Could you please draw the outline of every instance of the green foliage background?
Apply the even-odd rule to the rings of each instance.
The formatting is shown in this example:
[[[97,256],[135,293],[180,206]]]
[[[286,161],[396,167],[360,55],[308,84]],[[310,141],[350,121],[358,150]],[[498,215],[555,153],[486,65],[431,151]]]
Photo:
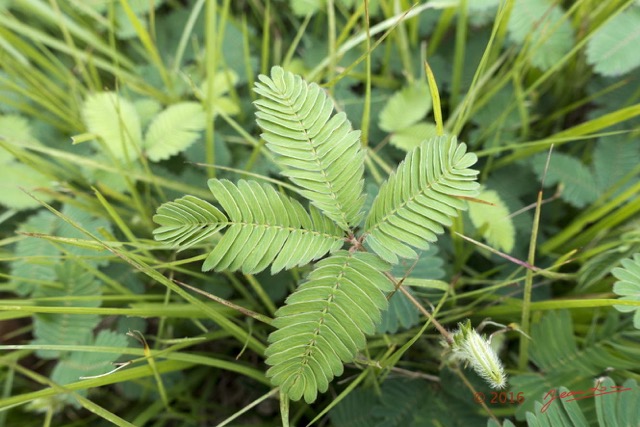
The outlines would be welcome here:
[[[0,310],[0,426],[65,425],[277,425],[284,422],[273,381],[293,341],[286,331],[299,327],[293,314],[307,308],[294,295],[325,279],[317,272],[354,257],[380,266],[370,274],[378,289],[360,342],[331,364],[332,375],[315,376],[320,393],[289,404],[289,424],[360,425],[631,425],[638,424],[638,355],[640,351],[640,178],[640,71],[637,52],[640,9],[637,1],[463,0],[457,1],[349,0],[146,1],[0,0]],[[489,324],[483,332],[504,331],[491,338],[509,374],[507,395],[524,394],[524,403],[477,405],[473,392],[492,392],[472,371],[444,360],[441,337],[424,311],[450,330],[468,317],[476,327],[487,318],[511,329]],[[323,124],[329,135],[322,149],[340,154],[328,165],[328,182],[348,183],[334,195],[311,177],[314,169],[279,132],[287,100],[277,94],[272,66],[279,66],[300,85],[309,84],[310,122]],[[414,205],[382,226],[388,209],[411,195],[406,180],[446,163],[447,153],[424,142],[438,135],[436,115],[442,111],[444,131],[466,144],[467,154],[448,154],[468,168],[475,157],[481,191]],[[602,384],[624,386],[626,391],[576,402],[558,402],[542,413],[543,396],[551,389],[586,390],[603,377]],[[410,218],[435,203],[445,215],[428,226],[417,227]],[[366,253],[345,251],[351,234],[365,238]],[[425,59],[435,74],[440,100],[433,98],[424,69]],[[242,228],[253,220],[278,225],[269,230]],[[400,281],[407,294],[393,290],[381,271]],[[283,241],[278,252],[261,242]],[[283,210],[262,209],[273,201]],[[345,307],[356,313],[365,302]]]

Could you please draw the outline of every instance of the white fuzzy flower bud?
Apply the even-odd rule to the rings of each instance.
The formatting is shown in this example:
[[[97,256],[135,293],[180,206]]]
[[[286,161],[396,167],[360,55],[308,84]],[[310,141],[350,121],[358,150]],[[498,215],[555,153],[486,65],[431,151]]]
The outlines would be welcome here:
[[[454,360],[463,361],[467,364],[471,365],[475,372],[488,382],[493,389],[501,389],[505,387],[507,383],[504,369],[500,360],[487,339],[479,334],[476,330],[472,328],[469,319],[465,324],[459,323],[459,329],[454,332],[452,337],[453,341],[451,347]]]

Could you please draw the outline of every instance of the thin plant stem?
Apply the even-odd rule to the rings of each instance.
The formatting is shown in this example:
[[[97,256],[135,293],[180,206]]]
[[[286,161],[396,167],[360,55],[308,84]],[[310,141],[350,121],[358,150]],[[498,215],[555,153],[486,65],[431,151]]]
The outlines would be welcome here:
[[[521,329],[524,335],[530,335],[530,324],[531,298],[533,283],[533,269],[527,269],[525,279],[525,284],[523,296],[521,323]],[[543,177],[540,190],[538,191],[536,208],[534,215],[533,223],[528,255],[528,263],[534,266],[541,208],[543,196],[544,175]],[[525,370],[528,362],[529,340],[520,337],[518,366],[520,370]],[[545,168],[545,176],[548,169],[552,151],[550,149]]]
[[[365,89],[365,95],[362,118],[361,125],[361,142],[363,147],[367,147],[369,142],[370,112],[371,114],[371,39],[369,17],[369,0],[364,0],[365,12],[363,17],[367,35],[366,42],[366,54],[367,52],[365,63],[366,72]]]

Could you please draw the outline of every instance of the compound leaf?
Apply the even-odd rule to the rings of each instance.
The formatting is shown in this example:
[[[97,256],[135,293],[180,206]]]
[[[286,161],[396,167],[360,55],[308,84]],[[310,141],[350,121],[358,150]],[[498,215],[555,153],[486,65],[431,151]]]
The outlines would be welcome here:
[[[592,388],[599,391],[593,391],[597,418],[599,426],[634,426],[640,424],[640,406],[631,402],[637,402],[640,397],[640,388],[634,379],[628,379],[620,386],[616,386],[612,378],[598,378]],[[558,397],[565,393],[566,397],[551,401],[547,398],[535,403],[534,411],[526,413],[527,425],[531,427],[540,427],[560,425],[574,427],[589,425],[587,418],[576,401],[587,398],[589,394],[583,395],[577,399],[571,399],[571,390],[565,387],[559,387],[556,392]]]
[[[460,198],[475,196],[477,192],[476,171],[469,168],[478,160],[474,154],[466,152],[466,144],[458,144],[455,137],[441,136],[426,141],[409,153],[397,169],[382,186],[374,201],[365,223],[366,242],[370,248],[385,260],[395,264],[398,260],[397,256],[414,259],[417,255],[411,247],[426,250],[429,242],[435,242],[437,234],[443,233],[443,226],[451,225],[451,218],[457,216],[457,209],[465,209],[465,202]]]
[[[526,412],[527,425],[530,427],[545,427],[551,425],[558,425],[576,427],[589,425],[577,402],[571,399],[564,399],[560,401],[553,402],[547,407],[537,401],[535,403],[533,412]],[[561,387],[557,389],[557,394],[568,393],[569,389]]]
[[[51,374],[51,380],[59,384],[63,385],[79,381],[81,377],[93,376],[107,373],[114,369],[113,362],[121,356],[117,353],[81,352],[73,352],[69,356],[62,359],[56,365]],[[92,345],[98,347],[127,347],[127,340],[125,336],[108,330],[103,330],[98,333],[95,340]],[[77,404],[76,400],[71,395],[65,395],[65,400],[70,403]],[[88,390],[83,389],[75,391],[82,396],[86,396]]]
[[[104,218],[94,216],[91,212],[73,204],[67,203],[62,209],[62,213],[72,221],[82,226],[83,229],[96,235],[104,232],[111,233],[111,223]],[[77,246],[70,244],[63,246],[65,255],[81,258],[86,262],[96,266],[104,267],[109,263],[109,259],[112,254],[106,250],[89,249],[81,246]],[[86,238],[86,235],[68,222],[60,220],[55,235],[69,239],[76,239],[81,240]]]
[[[158,161],[166,159],[186,149],[200,137],[200,133],[205,127],[205,113],[200,103],[192,102],[183,102],[169,106],[166,110],[156,116],[150,125],[145,137],[145,147],[148,158],[152,161]]]
[[[388,333],[393,334],[397,333],[399,329],[407,329],[418,323],[419,319],[419,313],[417,309],[405,295],[403,292],[395,292],[388,301],[389,301],[389,306],[387,310],[383,312],[380,324],[378,325],[377,332],[380,333]],[[410,288],[406,288],[409,293],[413,294]]]
[[[371,410],[370,425],[374,427],[432,427],[445,426],[450,427],[479,426],[483,418],[469,400],[462,399],[450,389],[453,385],[462,386],[461,382],[450,380],[443,372],[440,377],[441,381],[439,388],[421,379],[395,378],[389,378],[380,387],[381,394],[379,404]]]
[[[100,295],[101,295],[100,284],[92,274],[83,269],[77,262],[68,261],[55,267],[57,279],[55,283],[58,287],[41,285],[33,294],[34,298],[57,298],[56,300],[44,301],[39,304],[52,306],[96,307],[101,304]],[[99,316],[92,314],[59,313],[51,314],[47,313],[34,315],[34,344],[48,344],[63,345],[84,344],[90,338],[92,331],[97,325],[99,321]],[[40,350],[37,354],[43,358],[56,358],[60,356],[60,351]],[[96,297],[90,300],[82,300],[74,301],[73,297]]]
[[[430,288],[437,280],[445,277],[445,272],[442,268],[444,261],[438,256],[438,246],[431,246],[428,250],[421,253],[420,258],[416,261],[411,261],[405,260],[394,266],[391,272],[397,281],[402,279],[402,283],[409,293],[413,294],[412,287],[420,287],[424,293],[425,288]],[[407,329],[417,324],[419,320],[419,312],[416,306],[401,292],[396,292],[388,299],[390,308],[382,313],[382,320],[378,328],[378,333],[389,333],[394,334],[400,329]],[[442,282],[448,288],[449,284]]]
[[[153,221],[161,226],[153,230],[154,238],[159,241],[167,242],[183,250],[188,248],[211,236],[227,225],[227,217],[211,204],[194,196],[188,195],[179,199],[161,205],[154,216]]]
[[[277,192],[270,186],[251,181],[240,180],[237,185],[227,180],[210,179],[209,188],[225,211],[226,215],[210,204],[190,195],[162,205],[153,220],[161,226],[154,231],[156,240],[165,241],[184,248],[199,242],[228,226],[223,236],[203,264],[204,272],[212,269],[233,271],[241,269],[245,273],[258,273],[272,263],[271,273],[306,264],[330,252],[338,250],[344,243],[344,232],[311,205],[309,213],[294,199]]]
[[[388,305],[384,292],[393,291],[393,284],[381,273],[389,267],[372,253],[338,251],[328,258],[319,262],[299,288],[287,298],[286,305],[278,310],[273,325],[279,329],[268,336],[271,344],[266,350],[267,362],[272,367],[266,372],[273,384],[278,386],[294,401],[303,397],[309,403],[316,399],[318,391],[325,392],[331,379],[343,373],[343,364],[353,361],[357,352],[365,346],[365,335],[374,333],[382,312]]]
[[[373,390],[358,387],[347,395],[328,413],[331,420],[331,424],[336,427],[370,427],[372,423],[371,416],[371,409],[378,403],[378,399]]]
[[[614,268],[612,273],[618,280],[613,287],[614,293],[621,296],[620,300],[635,301],[640,301],[640,253],[636,253],[632,259],[625,259],[621,261],[622,267]],[[618,311],[625,312],[635,311],[634,318],[634,324],[635,328],[640,329],[640,308],[632,306],[614,306]]]
[[[24,236],[14,247],[15,260],[11,264],[11,273],[13,286],[17,294],[21,296],[29,295],[34,290],[34,283],[45,281],[51,281],[55,274],[54,267],[58,264],[61,251],[51,242],[36,238]],[[57,227],[58,219],[55,215],[46,210],[41,210],[19,226],[18,231],[24,233],[34,233],[53,234]]]
[[[229,226],[220,241],[204,262],[203,267],[204,272],[213,269],[234,271],[240,269],[245,273],[255,273],[263,271],[270,263],[272,275],[281,270],[303,265],[343,246],[344,232],[312,206],[309,213],[294,199],[279,193],[267,185],[261,185],[254,181],[239,180],[237,186],[227,180],[211,179],[208,184],[210,189],[229,217]]]
[[[619,314],[615,310],[611,310],[600,328],[592,331],[578,343],[574,330],[573,320],[568,310],[546,312],[539,322],[531,324],[531,338],[537,345],[531,348],[531,362],[538,367],[538,371],[510,376],[510,384],[513,390],[522,391],[524,395],[536,398],[544,396],[551,390],[563,386],[573,390],[585,390],[592,386],[592,379],[607,368],[616,370],[631,369],[637,365],[637,355],[634,349],[629,347],[623,333],[623,328],[628,331],[618,319]],[[516,409],[516,414],[519,419],[528,411],[535,411],[533,399],[527,399]]]
[[[361,209],[365,199],[363,192],[364,153],[361,148],[359,131],[354,131],[344,112],[333,115],[334,103],[316,83],[307,84],[300,76],[285,71],[279,67],[272,67],[271,78],[261,74],[254,90],[263,97],[254,103],[259,110],[256,114],[258,124],[264,131],[262,135],[269,149],[276,154],[276,160],[286,176],[304,190],[300,192],[325,214],[346,231],[359,224],[361,217]]]

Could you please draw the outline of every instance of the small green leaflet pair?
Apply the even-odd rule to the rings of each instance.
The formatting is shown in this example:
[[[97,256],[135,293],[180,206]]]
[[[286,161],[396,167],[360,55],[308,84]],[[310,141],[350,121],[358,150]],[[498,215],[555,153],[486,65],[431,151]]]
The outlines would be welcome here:
[[[382,186],[368,214],[363,213],[364,153],[360,140],[360,131],[354,131],[344,112],[334,114],[334,103],[320,87],[275,66],[270,76],[260,75],[255,90],[262,98],[256,101],[257,122],[264,132],[262,136],[283,172],[298,188],[297,193],[310,201],[308,211],[297,199],[281,193],[271,186],[250,181],[209,180],[209,187],[224,212],[200,198],[188,196],[161,205],[153,219],[160,226],[154,231],[155,239],[185,250],[226,228],[225,232],[204,262],[203,270],[259,272],[271,265],[272,273],[306,264],[330,254],[318,263],[298,289],[287,298],[286,305],[278,310],[273,325],[279,329],[270,335],[266,363],[271,366],[266,375],[293,400],[315,401],[318,391],[325,392],[331,380],[343,372],[343,364],[351,362],[366,344],[365,335],[373,334],[387,305],[386,294],[395,288],[387,272],[400,258],[417,258],[416,249],[425,251],[465,205],[463,199],[478,194],[477,171],[470,168],[477,160],[455,137],[441,136],[427,140],[410,152]],[[357,236],[355,231],[364,218],[364,226]],[[350,250],[343,249],[346,242],[351,244]]]

